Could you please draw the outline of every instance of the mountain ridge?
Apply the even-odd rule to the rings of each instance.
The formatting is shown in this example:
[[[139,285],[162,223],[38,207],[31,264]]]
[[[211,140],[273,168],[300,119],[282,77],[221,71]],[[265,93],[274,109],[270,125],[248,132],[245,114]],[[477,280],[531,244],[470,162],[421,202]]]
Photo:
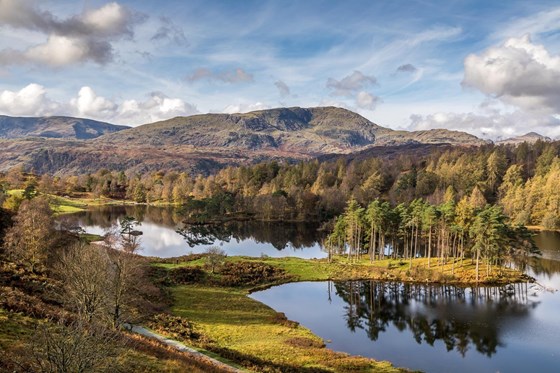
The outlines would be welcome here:
[[[551,138],[532,131],[522,135],[501,140],[494,142],[499,145],[504,144],[519,144],[524,142],[533,143],[540,140],[541,141],[549,142],[553,140]]]
[[[378,147],[397,147],[405,145],[404,150],[415,144],[449,144],[453,146],[480,146],[488,142],[467,133],[442,129],[410,132],[394,130],[380,126],[352,111],[334,107],[322,107],[308,108],[293,107],[263,110],[237,114],[201,114],[185,117],[179,117],[135,127],[117,126],[95,121],[85,123],[95,128],[91,130],[90,138],[81,138],[74,128],[76,123],[83,123],[84,119],[64,117],[36,118],[40,124],[33,130],[11,132],[14,138],[0,139],[0,145],[4,150],[0,155],[0,171],[19,165],[40,173],[70,173],[74,174],[93,173],[102,168],[138,172],[162,169],[184,170],[190,173],[210,173],[229,165],[249,164],[267,160],[292,161],[316,158],[326,155],[347,155]],[[46,125],[57,118],[55,136],[51,133]],[[48,136],[36,137],[46,132]]]
[[[54,138],[82,139],[82,140],[95,138],[106,134],[120,131],[129,128],[128,126],[116,125],[89,119],[64,116],[30,117],[15,117],[0,115],[0,138],[4,138],[11,139],[33,137]]]

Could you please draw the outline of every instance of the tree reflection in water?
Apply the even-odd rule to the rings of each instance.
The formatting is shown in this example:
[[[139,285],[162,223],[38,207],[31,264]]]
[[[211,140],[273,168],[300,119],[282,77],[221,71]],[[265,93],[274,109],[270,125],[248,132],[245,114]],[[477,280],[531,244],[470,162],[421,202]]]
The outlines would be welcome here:
[[[131,206],[105,206],[83,212],[61,217],[60,220],[67,220],[69,224],[77,224],[81,226],[96,226],[107,229],[125,216],[131,216],[143,223],[150,223],[173,230],[182,236],[190,247],[194,247],[198,245],[211,245],[221,241],[225,242],[251,240],[257,243],[269,243],[279,251],[289,247],[296,249],[302,249],[312,247],[322,240],[324,234],[318,230],[318,224],[251,221],[232,221],[220,224],[184,224],[184,217],[178,209],[152,206],[133,205]]]
[[[505,327],[504,322],[497,321],[512,318],[526,317],[531,309],[538,304],[528,298],[529,285],[525,283],[496,287],[465,288],[447,285],[406,284],[368,281],[334,282],[335,293],[347,303],[344,316],[349,330],[364,329],[371,340],[375,341],[392,325],[402,332],[408,330],[418,344],[426,343],[433,346],[436,341],[443,341],[448,351],[456,350],[464,357],[472,345],[478,352],[490,357],[497,352],[497,347],[501,346],[500,337],[501,328]]]

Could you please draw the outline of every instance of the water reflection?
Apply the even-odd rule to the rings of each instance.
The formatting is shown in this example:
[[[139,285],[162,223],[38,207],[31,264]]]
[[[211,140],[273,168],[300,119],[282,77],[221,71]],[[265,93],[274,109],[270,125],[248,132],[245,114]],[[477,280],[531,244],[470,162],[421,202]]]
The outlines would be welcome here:
[[[125,216],[132,216],[143,224],[138,228],[143,232],[141,243],[143,255],[152,256],[168,257],[184,255],[190,252],[202,252],[210,246],[215,245],[221,246],[230,255],[267,256],[297,256],[307,258],[327,257],[319,243],[323,236],[317,229],[317,225],[300,223],[286,223],[246,221],[232,221],[221,224],[203,225],[191,225],[184,223],[184,217],[178,209],[148,206],[106,206],[87,211],[62,217],[70,225],[80,225],[91,233],[101,234]]]
[[[560,295],[560,234],[555,232],[541,232],[534,238],[542,253],[542,258],[528,258],[517,264],[537,280],[536,284],[518,284],[499,287],[463,288],[454,286],[373,282],[369,281],[306,283],[287,284],[252,294],[251,296],[302,324],[324,339],[331,341],[328,345],[332,349],[388,361],[398,366],[430,372],[524,372],[536,370],[540,372],[557,372],[560,365],[560,355],[558,350]]]
[[[431,346],[437,341],[442,341],[447,351],[456,350],[464,357],[472,345],[479,353],[490,357],[497,352],[497,348],[504,343],[500,342],[499,324],[495,322],[499,317],[503,320],[524,318],[538,303],[530,299],[528,295],[529,284],[518,284],[499,287],[465,288],[441,285],[430,286],[426,285],[376,282],[370,281],[334,282],[334,291],[345,303],[344,308],[345,312],[344,316],[348,329],[354,332],[358,329],[365,330],[369,339],[375,341],[392,326],[401,332],[408,331],[417,344],[425,343]]]

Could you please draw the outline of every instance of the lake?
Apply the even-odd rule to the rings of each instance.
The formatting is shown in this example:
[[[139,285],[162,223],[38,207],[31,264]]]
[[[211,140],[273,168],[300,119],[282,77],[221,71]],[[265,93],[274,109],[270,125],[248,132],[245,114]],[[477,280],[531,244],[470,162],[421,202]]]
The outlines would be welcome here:
[[[534,239],[543,253],[542,258],[529,260],[520,264],[526,272],[537,280],[538,284],[519,284],[502,287],[461,288],[456,286],[426,285],[366,281],[290,283],[254,293],[250,296],[287,315],[289,319],[297,321],[328,342],[327,346],[335,350],[391,361],[394,365],[430,372],[558,372],[560,368],[560,279],[560,234],[553,232],[541,232]],[[220,246],[230,255],[319,258],[327,256],[319,243],[325,235],[317,231],[318,225],[302,224],[249,222],[232,222],[218,226],[190,226],[184,224],[181,214],[170,208],[137,206],[100,208],[63,217],[69,224],[80,225],[91,233],[102,234],[125,216],[133,216],[140,221],[142,255],[168,257],[202,252],[211,245]]]
[[[560,234],[555,232],[541,232],[534,239],[543,253],[542,259],[532,259],[525,263],[525,271],[536,279],[539,284],[518,284],[501,287],[462,288],[454,286],[406,284],[368,281],[290,283],[252,294],[251,297],[285,314],[288,318],[299,322],[327,341],[327,346],[335,350],[390,361],[397,366],[431,372],[560,372],[560,240]]]
[[[305,258],[323,258],[328,256],[319,243],[323,236],[318,230],[318,224],[242,221],[229,222],[218,225],[185,225],[183,216],[177,209],[161,207],[135,205],[133,206],[105,206],[78,213],[63,216],[59,218],[71,226],[79,225],[89,233],[103,235],[125,216],[132,216],[142,223],[134,229],[142,232],[140,240],[140,254],[146,256],[175,257],[192,253],[203,253],[209,246],[218,246],[231,256],[238,255],[258,257],[265,255],[271,257],[280,257],[291,256]]]

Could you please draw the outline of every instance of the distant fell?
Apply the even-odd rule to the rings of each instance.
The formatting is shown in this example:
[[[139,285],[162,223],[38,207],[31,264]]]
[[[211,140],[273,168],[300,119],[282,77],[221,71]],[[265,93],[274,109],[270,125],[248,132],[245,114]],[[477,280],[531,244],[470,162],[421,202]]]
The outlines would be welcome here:
[[[358,114],[344,109],[332,107],[308,108],[291,107],[257,111],[240,114],[206,114],[180,117],[136,127],[100,138],[98,142],[137,144],[148,144],[156,146],[173,145],[188,145],[207,148],[223,148],[253,150],[273,150],[302,152],[308,154],[340,153],[348,151],[355,147],[361,147],[374,144],[376,132],[380,127]]]
[[[530,143],[534,143],[538,141],[543,141],[548,142],[553,140],[549,137],[544,136],[535,132],[530,132],[523,135],[502,140],[496,142],[496,144],[519,144],[525,142]]]
[[[291,162],[322,157],[359,154],[365,156],[377,154],[383,157],[391,157],[400,152],[425,152],[432,146],[481,146],[488,142],[467,133],[442,129],[423,131],[398,131],[380,126],[358,114],[342,108],[332,107],[318,107],[310,108],[290,107],[235,114],[205,114],[174,118],[131,128],[86,119],[62,117],[32,118],[1,117],[0,126],[0,172],[21,164],[26,169],[32,169],[39,173],[62,174],[76,174],[93,173],[100,169],[118,170],[141,173],[154,170],[177,170],[195,174],[209,174],[229,165],[251,164],[271,160]]]
[[[362,150],[373,145],[396,145],[414,143],[432,144],[445,143],[456,145],[481,145],[487,142],[467,133],[447,130],[435,130],[411,132],[405,131],[396,131],[382,127],[351,111],[336,107],[322,107],[308,108],[292,107],[255,111],[242,114],[206,114],[175,118],[159,122],[147,124],[102,137],[95,141],[102,143],[147,144],[155,146],[190,145],[199,148],[212,148],[246,150],[277,150],[309,155],[336,154],[343,154]]]
[[[130,127],[111,124],[88,119],[59,116],[43,117],[13,117],[0,115],[0,138],[9,139],[19,139],[32,137],[55,138],[78,139],[92,139],[107,134],[123,130]]]

